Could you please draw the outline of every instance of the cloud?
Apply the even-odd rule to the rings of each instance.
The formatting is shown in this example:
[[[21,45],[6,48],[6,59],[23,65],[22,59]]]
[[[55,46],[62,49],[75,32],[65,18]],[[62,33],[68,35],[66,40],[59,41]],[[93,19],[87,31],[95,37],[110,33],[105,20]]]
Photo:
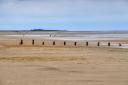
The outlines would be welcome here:
[[[15,24],[19,23],[26,24],[27,22],[28,26],[30,24],[36,23],[34,24],[38,25],[38,23],[53,24],[58,24],[56,25],[63,24],[67,24],[65,25],[72,24],[83,23],[82,26],[86,28],[87,25],[84,25],[84,24],[105,23],[107,24],[110,23],[128,22],[128,9],[127,11],[128,5],[127,0],[0,0],[0,27],[1,25],[1,24],[10,23]]]
[[[79,16],[96,15],[102,15],[106,14],[108,15],[115,12],[115,13],[119,14],[118,13],[128,12],[126,10],[127,4],[122,2],[123,3],[118,3],[116,2],[107,4],[102,2],[97,3],[95,2],[100,0],[97,0],[93,2],[87,0],[73,0],[75,1],[71,0],[10,0],[12,1],[8,0],[4,0],[4,3],[2,3],[0,9],[3,14],[8,15],[19,16],[23,15],[28,16],[30,15],[35,16]],[[104,1],[106,0],[102,0]]]

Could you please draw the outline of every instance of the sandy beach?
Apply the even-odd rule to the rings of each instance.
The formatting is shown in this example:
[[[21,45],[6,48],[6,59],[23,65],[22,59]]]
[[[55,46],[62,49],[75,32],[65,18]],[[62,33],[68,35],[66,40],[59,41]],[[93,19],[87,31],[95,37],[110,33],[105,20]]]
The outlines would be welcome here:
[[[128,85],[128,0],[0,0],[0,85]]]
[[[6,46],[0,45],[0,85],[128,85],[128,49],[105,47],[51,47],[21,46]],[[15,37],[10,38],[10,37],[7,38],[7,36],[3,38],[3,34],[0,39],[14,39]]]

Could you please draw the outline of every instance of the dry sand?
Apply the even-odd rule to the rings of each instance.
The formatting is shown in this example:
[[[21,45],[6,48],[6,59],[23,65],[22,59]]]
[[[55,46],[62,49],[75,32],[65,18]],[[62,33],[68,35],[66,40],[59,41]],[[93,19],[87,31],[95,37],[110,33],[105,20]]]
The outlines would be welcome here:
[[[128,85],[128,50],[126,49],[105,48],[88,47],[84,48],[66,48],[38,47],[5,47],[1,46],[0,49],[0,85]]]

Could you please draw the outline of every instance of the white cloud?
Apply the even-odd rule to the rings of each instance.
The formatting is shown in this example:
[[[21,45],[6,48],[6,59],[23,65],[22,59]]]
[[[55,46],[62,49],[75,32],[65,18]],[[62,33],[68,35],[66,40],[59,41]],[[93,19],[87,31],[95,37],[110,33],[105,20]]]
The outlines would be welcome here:
[[[127,0],[0,0],[0,23],[10,22],[13,23],[101,23],[106,22],[104,23],[128,22],[128,9],[127,11],[128,5]]]
[[[39,15],[46,16],[63,15],[78,15],[78,16],[83,14],[84,15],[86,16],[86,14],[89,15],[95,14],[93,15],[98,14],[102,14],[100,15],[115,11],[120,12],[127,12],[126,9],[127,6],[128,8],[127,2],[126,4],[123,0],[121,3],[121,0],[116,0],[118,1],[113,0],[111,0],[116,2],[112,2],[109,0],[110,1],[102,0],[95,0],[97,1],[93,0],[89,1],[90,0],[3,0],[4,2],[0,4],[0,9],[4,14],[4,12],[8,14],[19,15],[33,15],[37,16]],[[107,2],[104,2],[105,1]]]

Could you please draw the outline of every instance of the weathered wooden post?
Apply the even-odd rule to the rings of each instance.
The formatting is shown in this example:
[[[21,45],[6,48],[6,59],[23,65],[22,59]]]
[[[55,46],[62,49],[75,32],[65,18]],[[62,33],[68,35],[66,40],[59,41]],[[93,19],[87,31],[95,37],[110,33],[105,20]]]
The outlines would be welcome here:
[[[89,45],[87,41],[86,44],[87,47]]]
[[[23,45],[23,40],[21,38],[20,45]]]
[[[55,45],[55,41],[53,41],[53,45]]]
[[[34,39],[33,41],[32,39],[32,45],[36,44],[35,43]]]
[[[100,46],[100,42],[99,43],[98,41],[97,46]]]
[[[111,44],[112,43],[108,42],[108,46],[111,46]]]
[[[77,42],[74,42],[75,47],[77,44]]]
[[[121,42],[120,44],[119,42],[119,46],[122,46]]]
[[[42,45],[44,45],[44,42],[42,42]]]
[[[64,45],[65,47],[66,43],[64,40]]]

